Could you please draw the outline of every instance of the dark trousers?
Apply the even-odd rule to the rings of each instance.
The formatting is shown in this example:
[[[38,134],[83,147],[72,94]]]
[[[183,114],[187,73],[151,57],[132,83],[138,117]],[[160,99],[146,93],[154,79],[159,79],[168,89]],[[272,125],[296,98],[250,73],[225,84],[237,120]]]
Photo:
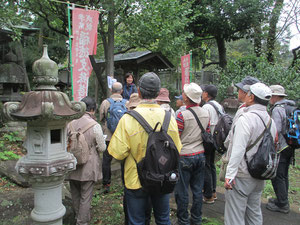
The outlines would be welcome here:
[[[175,188],[175,199],[177,206],[177,212],[178,224],[182,225],[197,224],[202,224],[202,210],[203,192],[202,194],[204,179],[205,158],[203,154],[199,154],[192,156],[180,156],[179,170],[180,178]],[[189,206],[190,196],[189,186],[192,193],[192,204],[191,208]],[[188,211],[190,209],[190,217]]]
[[[124,187],[123,203],[124,219],[124,225],[129,225],[128,218],[127,204],[125,190],[124,172],[124,165],[125,161],[122,161],[121,164],[121,172],[122,180]],[[150,225],[152,212],[152,205],[151,200],[149,197],[148,207],[146,207],[145,216],[145,225]]]
[[[272,181],[273,188],[276,195],[277,201],[276,199],[275,203],[278,207],[282,207],[287,205],[288,203],[288,196],[289,182],[288,175],[289,165],[291,164],[293,156],[294,156],[294,149],[293,149],[289,147],[287,149],[283,150],[280,154],[280,158],[276,176]]]
[[[107,149],[103,152],[103,156],[102,169],[103,177],[102,184],[105,185],[109,185],[111,182],[111,166],[112,156],[109,154]],[[109,141],[106,141],[106,145],[108,148],[109,142]]]
[[[150,203],[152,204],[156,225],[171,225],[169,215],[170,211],[169,204],[169,194],[162,194],[154,195],[149,193],[142,190],[142,188],[136,190],[132,190],[125,188],[125,195],[127,208],[128,222],[129,225],[141,225],[150,224],[149,217],[149,211],[151,206]]]
[[[210,154],[206,155],[205,154],[206,159],[205,170],[204,180],[203,193],[204,197],[209,198],[211,198],[213,194],[213,192],[216,192],[216,169],[214,159],[215,161],[215,151],[211,151]]]

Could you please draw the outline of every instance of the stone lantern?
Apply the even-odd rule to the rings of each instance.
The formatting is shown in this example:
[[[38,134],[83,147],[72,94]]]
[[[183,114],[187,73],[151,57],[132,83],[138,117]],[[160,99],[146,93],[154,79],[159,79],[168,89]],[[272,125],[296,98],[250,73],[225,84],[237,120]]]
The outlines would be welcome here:
[[[25,91],[26,87],[26,79],[27,75],[23,67],[16,63],[18,62],[17,57],[11,50],[9,53],[4,56],[4,64],[0,64],[0,101],[4,102],[11,101],[20,101],[22,97],[20,93],[21,91]]]
[[[66,94],[58,91],[54,86],[58,80],[58,65],[48,57],[47,49],[47,45],[44,45],[44,50],[42,58],[33,63],[33,70],[35,75],[34,82],[37,86],[34,91],[29,92],[24,95],[21,103],[17,102],[7,102],[4,106],[4,115],[11,120],[27,122],[27,133],[24,147],[27,151],[27,155],[19,159],[16,165],[17,172],[25,178],[32,186],[34,193],[34,208],[31,213],[32,219],[38,224],[42,224],[61,225],[66,210],[62,203],[62,187],[65,176],[69,171],[75,170],[76,166],[76,160],[73,155],[67,152],[66,135],[66,126],[69,121],[81,117],[85,111],[85,104],[82,102],[70,102]]]

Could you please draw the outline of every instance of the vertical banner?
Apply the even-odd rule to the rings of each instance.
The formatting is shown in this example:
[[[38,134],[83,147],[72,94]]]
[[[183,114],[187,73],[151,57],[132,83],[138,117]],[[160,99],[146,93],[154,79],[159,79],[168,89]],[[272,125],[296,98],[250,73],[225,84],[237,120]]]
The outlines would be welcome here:
[[[190,54],[188,54],[181,57],[181,63],[182,79],[182,91],[185,83],[186,84],[190,83]]]
[[[72,27],[73,31],[72,54],[73,76],[73,97],[74,101],[79,101],[83,98],[87,96],[88,88],[88,80],[92,70],[92,66],[88,56],[95,54],[97,43],[97,28],[98,24],[99,12],[94,10],[90,10],[75,8],[72,13]]]
[[[192,57],[192,50],[189,51],[190,59],[190,82],[193,82],[193,73],[192,60],[193,62]]]

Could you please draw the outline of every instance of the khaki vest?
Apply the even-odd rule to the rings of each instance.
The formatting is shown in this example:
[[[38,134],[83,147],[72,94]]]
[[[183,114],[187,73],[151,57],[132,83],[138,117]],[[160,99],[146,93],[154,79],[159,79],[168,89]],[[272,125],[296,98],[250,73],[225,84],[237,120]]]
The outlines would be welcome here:
[[[181,134],[181,141],[183,146],[181,151],[180,153],[181,155],[195,153],[201,151],[205,150],[204,149],[202,142],[203,142],[201,135],[201,130],[195,118],[192,113],[188,110],[184,110],[186,111],[182,111],[182,113],[184,121],[184,129],[182,133]],[[198,117],[204,129],[206,129],[208,125],[209,121],[209,116],[208,111],[198,106],[194,106],[196,107],[190,107],[194,110]]]

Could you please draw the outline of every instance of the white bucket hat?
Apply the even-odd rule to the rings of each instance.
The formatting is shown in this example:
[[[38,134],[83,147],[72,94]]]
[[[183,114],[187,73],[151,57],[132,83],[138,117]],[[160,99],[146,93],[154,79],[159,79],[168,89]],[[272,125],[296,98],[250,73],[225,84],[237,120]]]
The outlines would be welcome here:
[[[250,88],[251,93],[252,93],[257,97],[263,100],[270,100],[270,99],[272,96],[272,92],[270,88],[266,85],[262,83],[256,83],[250,86]]]
[[[272,92],[272,95],[281,96],[287,96],[285,93],[285,89],[280,85],[271,85],[270,88]]]
[[[184,92],[188,98],[192,100],[194,102],[198,104],[202,101],[201,100],[202,92],[203,92],[200,86],[195,83],[191,83],[189,84],[185,84],[183,90],[184,88]]]

